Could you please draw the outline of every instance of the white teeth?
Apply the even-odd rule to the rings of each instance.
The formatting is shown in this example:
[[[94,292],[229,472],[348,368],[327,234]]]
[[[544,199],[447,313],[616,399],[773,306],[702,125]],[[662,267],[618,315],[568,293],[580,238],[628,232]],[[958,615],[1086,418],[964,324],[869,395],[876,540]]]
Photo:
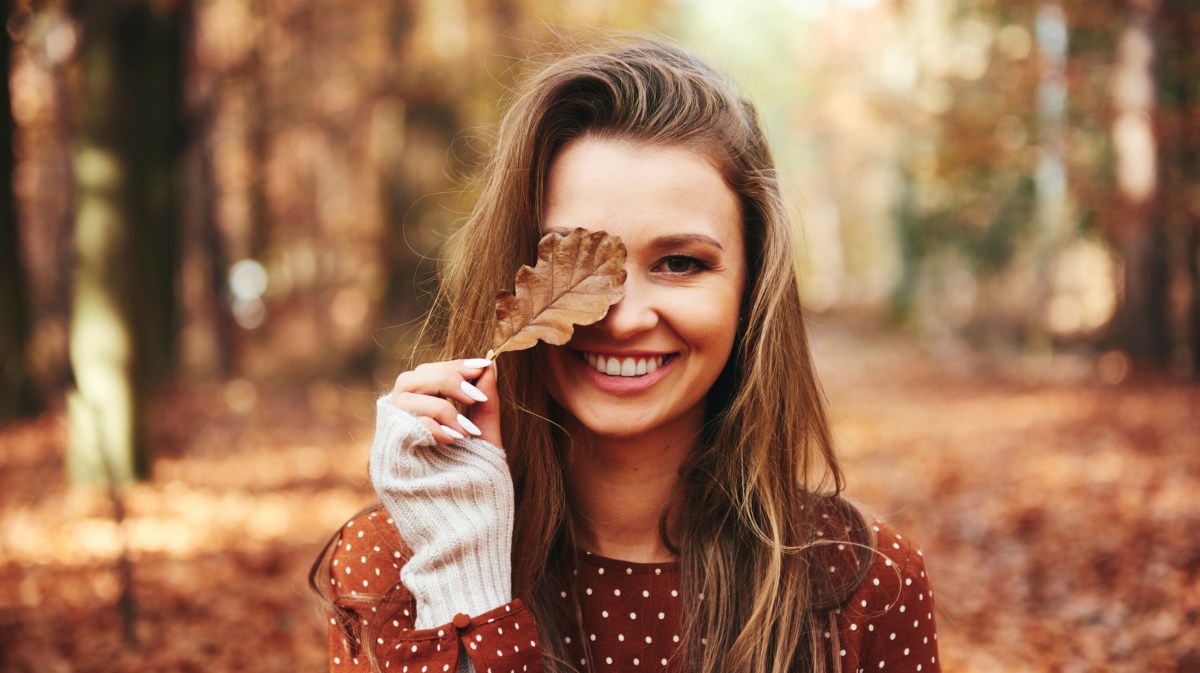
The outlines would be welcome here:
[[[664,357],[660,356],[649,358],[641,358],[627,357],[622,360],[618,358],[584,352],[583,356],[585,361],[596,370],[609,376],[631,377],[644,375],[652,373],[663,364]]]

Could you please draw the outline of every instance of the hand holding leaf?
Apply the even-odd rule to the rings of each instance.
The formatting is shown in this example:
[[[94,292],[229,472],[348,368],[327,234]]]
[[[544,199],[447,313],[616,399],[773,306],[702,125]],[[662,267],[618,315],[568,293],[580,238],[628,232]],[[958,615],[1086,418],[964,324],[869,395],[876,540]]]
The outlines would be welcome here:
[[[488,357],[493,359],[501,352],[528,349],[540,341],[560,346],[570,340],[575,325],[590,325],[604,318],[610,307],[624,296],[626,250],[621,240],[602,231],[591,232],[578,227],[565,236],[555,233],[546,234],[538,243],[538,262],[534,267],[522,266],[516,277],[515,292],[501,291],[497,296],[497,324],[493,339],[493,350]]]

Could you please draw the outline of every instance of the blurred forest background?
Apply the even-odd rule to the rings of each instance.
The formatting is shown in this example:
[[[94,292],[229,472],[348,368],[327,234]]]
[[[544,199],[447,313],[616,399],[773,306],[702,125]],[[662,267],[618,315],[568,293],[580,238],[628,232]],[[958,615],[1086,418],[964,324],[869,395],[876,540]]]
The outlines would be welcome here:
[[[324,667],[322,623],[303,577],[328,533],[373,498],[365,475],[373,398],[401,368],[432,290],[440,242],[472,206],[469,188],[509,91],[566,37],[616,29],[668,34],[730,70],[760,107],[804,230],[800,274],[853,497],[923,540],[940,599],[944,667],[964,671],[1200,671],[1200,201],[1200,2],[1192,0],[767,0],[743,4],[713,0],[385,0],[14,0],[6,6],[0,143],[0,671],[317,670]]]

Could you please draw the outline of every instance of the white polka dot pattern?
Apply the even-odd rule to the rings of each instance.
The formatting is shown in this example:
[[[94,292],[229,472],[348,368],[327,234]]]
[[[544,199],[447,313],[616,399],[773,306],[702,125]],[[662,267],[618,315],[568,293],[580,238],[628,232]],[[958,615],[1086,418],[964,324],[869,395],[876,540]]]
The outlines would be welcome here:
[[[537,629],[530,614],[518,600],[480,615],[456,617],[451,623],[427,629],[414,629],[416,601],[400,582],[400,570],[411,553],[402,543],[392,521],[380,510],[356,517],[343,528],[330,561],[331,597],[336,604],[354,611],[362,628],[358,637],[370,632],[380,668],[389,673],[449,673],[459,671],[460,651],[467,654],[477,673],[526,673],[543,670]],[[330,618],[330,673],[364,673],[372,670],[368,658],[361,647],[355,648],[336,618]],[[380,595],[386,595],[386,602],[380,603]]]
[[[408,554],[384,512],[373,512],[351,521],[343,530],[330,564],[331,594],[337,603],[354,610],[361,621],[380,628],[371,635],[382,671],[406,673],[456,672],[460,648],[469,656],[477,673],[526,673],[543,670],[537,629],[530,614],[518,600],[483,615],[472,615],[466,627],[455,626],[460,620],[431,629],[414,630],[415,607],[410,594],[401,586],[384,606],[378,604],[378,594],[399,584],[399,572]],[[561,627],[567,652],[582,670],[681,672],[675,652],[681,640],[681,597],[677,563],[634,564],[584,554],[574,579],[584,622],[582,631],[575,626]],[[866,580],[836,615],[837,634],[826,633],[831,658],[839,658],[842,672],[891,671],[934,673],[940,672],[933,594],[920,550],[900,532],[875,521],[878,553]],[[332,673],[370,672],[367,656],[351,648],[339,623],[330,623],[330,669]],[[849,573],[843,562],[854,558],[843,550],[832,563],[835,573]],[[570,595],[566,582],[554,595],[565,601]]]
[[[608,559],[585,553],[580,558],[578,573],[572,575],[583,620],[582,628],[588,642],[566,641],[570,660],[591,659],[597,671],[674,671],[670,664],[681,635],[678,565],[674,563],[642,564]],[[584,645],[590,649],[590,657],[585,655]]]
[[[876,520],[873,525],[878,550],[869,578],[852,598],[837,614],[839,629],[839,655],[842,671],[890,671],[936,673],[940,672],[933,594],[924,564],[922,551],[901,533]]]

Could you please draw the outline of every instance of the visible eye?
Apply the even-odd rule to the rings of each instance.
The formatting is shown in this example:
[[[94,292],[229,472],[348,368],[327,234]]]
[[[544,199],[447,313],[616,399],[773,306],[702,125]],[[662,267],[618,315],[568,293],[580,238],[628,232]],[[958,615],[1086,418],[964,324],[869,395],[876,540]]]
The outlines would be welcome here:
[[[672,255],[662,259],[661,266],[664,271],[674,274],[687,274],[696,272],[701,270],[705,267],[704,263],[693,257],[682,255]]]

